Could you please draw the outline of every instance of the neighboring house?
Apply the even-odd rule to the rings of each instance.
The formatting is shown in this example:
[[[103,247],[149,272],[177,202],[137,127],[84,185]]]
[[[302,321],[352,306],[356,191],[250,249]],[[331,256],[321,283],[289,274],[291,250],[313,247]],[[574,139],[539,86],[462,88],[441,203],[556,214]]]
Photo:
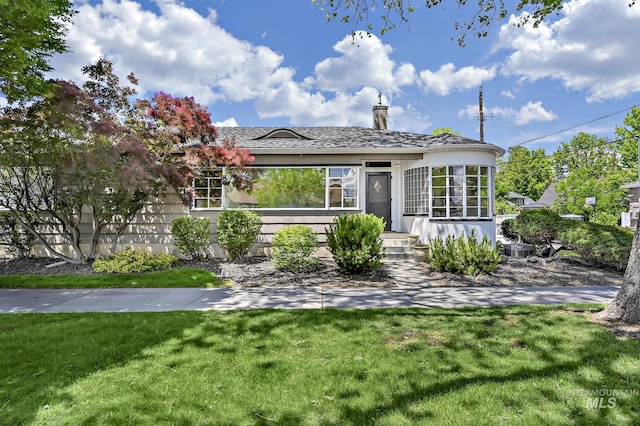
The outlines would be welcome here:
[[[526,196],[513,192],[509,192],[506,197],[507,200],[511,203],[517,206],[525,206],[534,202],[534,200]]]
[[[636,229],[640,215],[640,182],[634,182],[621,186],[621,188],[627,189],[629,193],[629,213],[622,213],[621,218],[621,225],[628,228],[632,229]]]
[[[325,229],[338,214],[359,212],[372,213],[386,220],[386,231],[418,234],[424,242],[436,236],[470,234],[473,229],[480,239],[485,235],[495,241],[494,186],[496,158],[504,154],[503,148],[452,134],[428,135],[386,130],[387,106],[377,105],[373,107],[374,128],[346,127],[300,127],[278,128],[252,127],[218,127],[218,139],[235,139],[237,146],[250,149],[256,160],[246,172],[253,183],[253,191],[242,192],[223,184],[224,170],[214,170],[194,179],[195,196],[190,208],[183,206],[176,197],[149,206],[119,241],[119,248],[131,243],[136,248],[149,248],[157,252],[175,252],[169,226],[174,218],[189,214],[195,217],[211,217],[213,235],[217,213],[225,208],[249,208],[261,214],[264,224],[259,241],[266,247],[278,229],[290,224],[307,224],[320,234],[321,242],[325,241]],[[214,243],[215,254],[221,257],[222,251]]]
[[[558,197],[558,194],[555,189],[557,183],[551,183],[547,188],[540,198],[535,202],[529,203],[523,206],[523,210],[529,210],[539,208],[550,208],[554,203]]]

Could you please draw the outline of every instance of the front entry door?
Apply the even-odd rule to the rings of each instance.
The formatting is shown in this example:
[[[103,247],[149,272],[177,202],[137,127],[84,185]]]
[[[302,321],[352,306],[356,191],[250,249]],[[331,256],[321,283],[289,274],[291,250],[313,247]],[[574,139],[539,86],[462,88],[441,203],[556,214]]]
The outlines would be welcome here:
[[[366,212],[384,219],[386,223],[385,231],[391,231],[391,173],[387,172],[371,172],[366,174],[367,187],[366,196]]]

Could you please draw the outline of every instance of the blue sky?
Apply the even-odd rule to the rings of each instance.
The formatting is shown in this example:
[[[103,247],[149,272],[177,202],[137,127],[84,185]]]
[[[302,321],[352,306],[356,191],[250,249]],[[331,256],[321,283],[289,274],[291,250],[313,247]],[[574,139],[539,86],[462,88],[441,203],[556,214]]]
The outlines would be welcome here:
[[[640,102],[640,6],[629,8],[627,0],[574,0],[566,3],[564,10],[535,29],[528,25],[521,29],[513,25],[518,16],[510,16],[492,27],[488,38],[476,39],[468,35],[466,48],[458,47],[454,22],[461,18],[458,8],[426,10],[419,0],[409,28],[401,26],[385,34],[351,40],[351,26],[335,22],[327,23],[323,14],[306,0],[75,0],[77,14],[67,37],[70,52],[53,58],[53,77],[83,82],[80,67],[103,56],[113,61],[121,77],[133,71],[140,80],[140,90],[148,95],[162,90],[177,96],[191,96],[208,107],[217,125],[260,126],[372,126],[372,108],[380,91],[389,109],[389,129],[427,133],[438,127],[449,127],[469,137],[479,139],[478,102],[479,87],[484,86],[485,141],[507,148],[516,144],[553,151],[560,141],[569,141],[579,130],[614,139],[615,125],[621,125],[627,109]],[[554,134],[530,143],[525,142],[550,134]],[[591,121],[568,131],[562,130]]]

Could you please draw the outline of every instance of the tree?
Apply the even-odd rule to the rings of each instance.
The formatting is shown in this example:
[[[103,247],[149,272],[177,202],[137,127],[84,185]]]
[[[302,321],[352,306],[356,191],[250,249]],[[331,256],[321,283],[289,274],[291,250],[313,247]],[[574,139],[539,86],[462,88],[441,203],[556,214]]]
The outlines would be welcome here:
[[[509,147],[507,159],[499,162],[496,177],[496,193],[498,199],[505,199],[508,192],[514,192],[537,201],[553,180],[553,173],[550,160],[543,149],[531,150],[521,146]]]
[[[215,128],[211,125],[209,113],[190,99],[180,100],[165,94],[157,95],[152,102],[131,102],[130,98],[137,93],[132,86],[121,86],[110,62],[101,60],[82,69],[89,79],[82,88],[61,80],[50,94],[30,104],[4,108],[0,129],[3,142],[0,152],[0,204],[54,256],[72,263],[81,263],[94,256],[101,236],[107,227],[113,228],[112,251],[118,238],[151,197],[164,194],[168,186],[190,188],[188,180],[202,166],[242,167],[253,159],[247,151],[235,149],[230,143],[215,146]],[[87,225],[83,218],[90,215],[91,222],[88,241],[83,240]],[[198,140],[198,145],[186,146],[191,139]],[[135,86],[135,76],[129,75],[129,81]],[[165,101],[173,106],[163,107]],[[188,196],[182,200],[188,204]]]
[[[633,180],[633,173],[618,162],[613,145],[607,139],[584,133],[579,133],[568,143],[562,143],[553,156],[554,169],[559,176],[564,176],[556,186],[558,198],[554,207],[564,213],[578,214],[584,216],[589,221],[602,224],[614,225],[618,223],[620,213],[626,209],[627,192],[620,186]],[[585,205],[586,197],[596,197],[596,206]]]
[[[215,144],[217,131],[211,123],[211,118],[205,107],[195,102],[194,98],[190,97],[177,98],[162,92],[154,95],[151,100],[140,100],[135,104],[144,125],[142,132],[146,145],[154,155],[162,173],[169,184],[178,191],[184,203],[188,205],[194,192],[189,181],[204,170],[220,167],[226,167],[224,184],[230,184],[239,189],[246,189],[250,184],[244,171],[245,166],[251,164],[254,160],[249,151],[235,146],[235,141],[226,139],[220,144]]]
[[[434,128],[431,134],[431,135],[435,136],[443,134],[449,134],[463,136],[458,132],[453,130],[449,127],[441,127],[439,128]]]
[[[3,195],[0,202],[16,220],[19,225],[35,236],[39,243],[53,256],[74,263],[80,263],[95,255],[101,233],[110,224],[115,224],[117,237],[150,195],[158,192],[163,184],[156,171],[156,166],[145,147],[120,121],[128,112],[123,101],[132,89],[120,87],[109,66],[99,61],[95,66],[83,69],[93,80],[83,89],[63,80],[56,83],[57,88],[41,99],[29,105],[6,108],[3,114],[0,189]],[[87,215],[91,216],[91,228],[89,240],[83,241],[83,217]],[[116,85],[108,91],[97,90],[105,82]],[[104,97],[95,96],[99,91]]]
[[[600,319],[619,321],[630,323],[640,323],[640,226],[637,226],[635,231],[628,263],[620,290],[612,302],[607,306],[605,310],[597,314]],[[638,136],[640,132],[640,108],[634,106],[631,111],[624,117],[623,124],[628,127],[616,127],[616,132],[620,140],[617,145],[621,155],[621,163],[637,174],[638,160]]]
[[[640,137],[640,108],[635,105],[622,121],[625,127],[617,126],[615,132],[618,137],[616,142],[616,146],[621,158],[620,159],[622,165],[627,169],[633,171],[634,171],[637,176],[638,164],[638,141]]]
[[[389,30],[397,27],[397,23],[410,24],[410,16],[415,10],[411,1],[405,0],[312,0],[318,9],[325,12],[325,16],[328,21],[336,20],[351,24],[354,28],[364,24],[368,33],[376,31],[383,35]],[[488,31],[493,22],[504,19],[511,13],[527,10],[529,13],[522,15],[517,23],[518,27],[532,21],[535,28],[550,14],[559,12],[563,7],[563,0],[520,0],[513,6],[503,0],[478,0],[477,5],[473,10],[471,16],[467,21],[455,22],[454,26],[458,34],[458,44],[464,47],[466,34],[470,32],[479,37],[484,37],[488,35]],[[442,0],[424,0],[428,10],[441,5],[453,3],[460,8],[469,7],[466,0],[455,0],[455,2],[446,2]],[[370,15],[377,15],[381,22],[381,27],[377,30],[370,19]]]
[[[50,83],[45,81],[44,74],[52,69],[47,61],[53,54],[66,52],[66,45],[64,40],[67,26],[71,21],[73,15],[72,4],[71,0],[30,0],[26,1],[6,0],[0,0],[0,69],[0,93],[6,96],[10,103],[23,99],[27,99],[45,94],[51,87]]]

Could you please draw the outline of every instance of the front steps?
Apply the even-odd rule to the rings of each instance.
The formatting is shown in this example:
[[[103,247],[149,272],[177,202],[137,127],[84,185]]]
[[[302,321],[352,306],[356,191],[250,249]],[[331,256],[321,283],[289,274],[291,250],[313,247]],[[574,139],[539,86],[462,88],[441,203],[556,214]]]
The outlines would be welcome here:
[[[385,259],[392,260],[404,260],[413,258],[412,250],[407,238],[408,234],[395,232],[384,232],[382,235],[383,245],[382,245],[385,250]]]

